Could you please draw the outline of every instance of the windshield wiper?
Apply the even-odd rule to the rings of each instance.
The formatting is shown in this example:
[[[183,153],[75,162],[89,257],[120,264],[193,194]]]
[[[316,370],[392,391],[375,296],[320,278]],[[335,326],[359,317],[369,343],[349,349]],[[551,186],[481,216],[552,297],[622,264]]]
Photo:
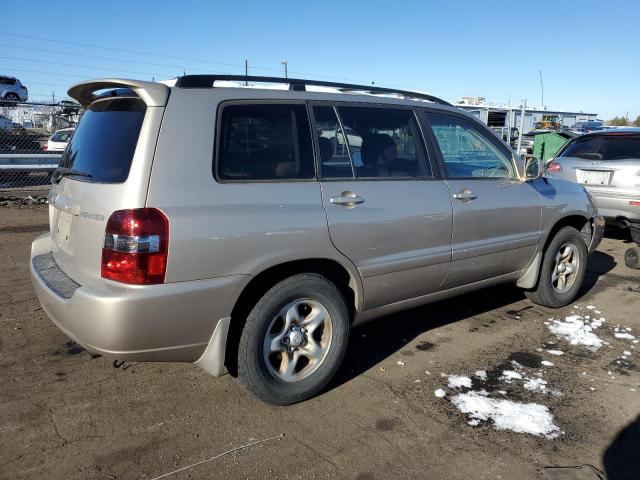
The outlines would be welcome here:
[[[86,172],[81,171],[70,168],[62,167],[58,167],[54,172],[52,176],[52,181],[58,183],[62,177],[67,176],[78,176],[90,178],[93,176]]]

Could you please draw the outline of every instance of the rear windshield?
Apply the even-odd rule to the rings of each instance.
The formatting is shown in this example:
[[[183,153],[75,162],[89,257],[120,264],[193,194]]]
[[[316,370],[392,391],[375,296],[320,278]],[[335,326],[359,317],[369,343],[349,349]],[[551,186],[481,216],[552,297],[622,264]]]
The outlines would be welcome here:
[[[73,132],[74,131],[59,131],[54,134],[50,139],[51,141],[58,142],[68,142]]]
[[[616,160],[633,158],[636,159],[640,158],[640,135],[595,135],[577,139],[570,143],[559,157],[575,157],[593,160]]]
[[[144,102],[137,98],[122,98],[97,101],[90,106],[83,116],[73,135],[71,140],[61,159],[60,166],[74,169],[92,175],[85,181],[104,183],[122,183],[127,179],[146,109]],[[84,177],[72,177],[76,180],[84,180]]]

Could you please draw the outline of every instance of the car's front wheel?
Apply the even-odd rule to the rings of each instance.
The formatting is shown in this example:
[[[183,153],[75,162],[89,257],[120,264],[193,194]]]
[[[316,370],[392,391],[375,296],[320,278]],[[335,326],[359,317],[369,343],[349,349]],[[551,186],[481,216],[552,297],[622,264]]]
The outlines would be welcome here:
[[[5,96],[5,100],[11,102],[17,102],[20,100],[18,95],[14,93],[9,93]]]
[[[569,304],[576,298],[582,285],[586,271],[588,252],[583,236],[574,227],[563,227],[555,235],[545,251],[540,269],[537,286],[531,290],[525,291],[526,296],[535,303],[549,307],[557,308]]]
[[[265,402],[278,405],[289,405],[311,397],[327,385],[341,364],[347,346],[350,328],[350,317],[343,295],[335,285],[322,275],[308,273],[295,275],[285,279],[273,286],[256,304],[248,316],[240,338],[238,349],[238,379],[245,388]]]

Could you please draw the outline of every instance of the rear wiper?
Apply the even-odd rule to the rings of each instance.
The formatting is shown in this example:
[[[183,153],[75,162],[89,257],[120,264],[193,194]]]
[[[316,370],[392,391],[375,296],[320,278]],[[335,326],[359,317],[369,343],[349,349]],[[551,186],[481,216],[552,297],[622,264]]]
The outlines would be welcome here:
[[[52,176],[53,182],[58,183],[62,177],[67,176],[80,176],[90,178],[93,176],[88,173],[70,168],[62,167],[58,167],[54,172]]]

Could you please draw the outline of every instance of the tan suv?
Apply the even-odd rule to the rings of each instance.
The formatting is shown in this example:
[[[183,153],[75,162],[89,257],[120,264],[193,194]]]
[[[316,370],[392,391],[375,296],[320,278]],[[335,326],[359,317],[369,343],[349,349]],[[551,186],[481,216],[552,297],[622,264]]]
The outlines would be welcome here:
[[[603,223],[582,186],[544,178],[538,162],[527,165],[481,123],[439,99],[425,94],[362,86],[266,77],[184,76],[172,85],[110,78],[80,83],[68,91],[86,110],[60,162],[50,195],[50,232],[33,241],[31,260],[32,281],[44,310],[64,333],[91,352],[123,360],[195,362],[215,376],[230,370],[251,393],[273,404],[290,404],[312,396],[327,384],[341,364],[352,325],[401,310],[502,282],[517,282],[534,302],[553,307],[565,305],[576,297],[585,274],[587,256],[601,240]]]

